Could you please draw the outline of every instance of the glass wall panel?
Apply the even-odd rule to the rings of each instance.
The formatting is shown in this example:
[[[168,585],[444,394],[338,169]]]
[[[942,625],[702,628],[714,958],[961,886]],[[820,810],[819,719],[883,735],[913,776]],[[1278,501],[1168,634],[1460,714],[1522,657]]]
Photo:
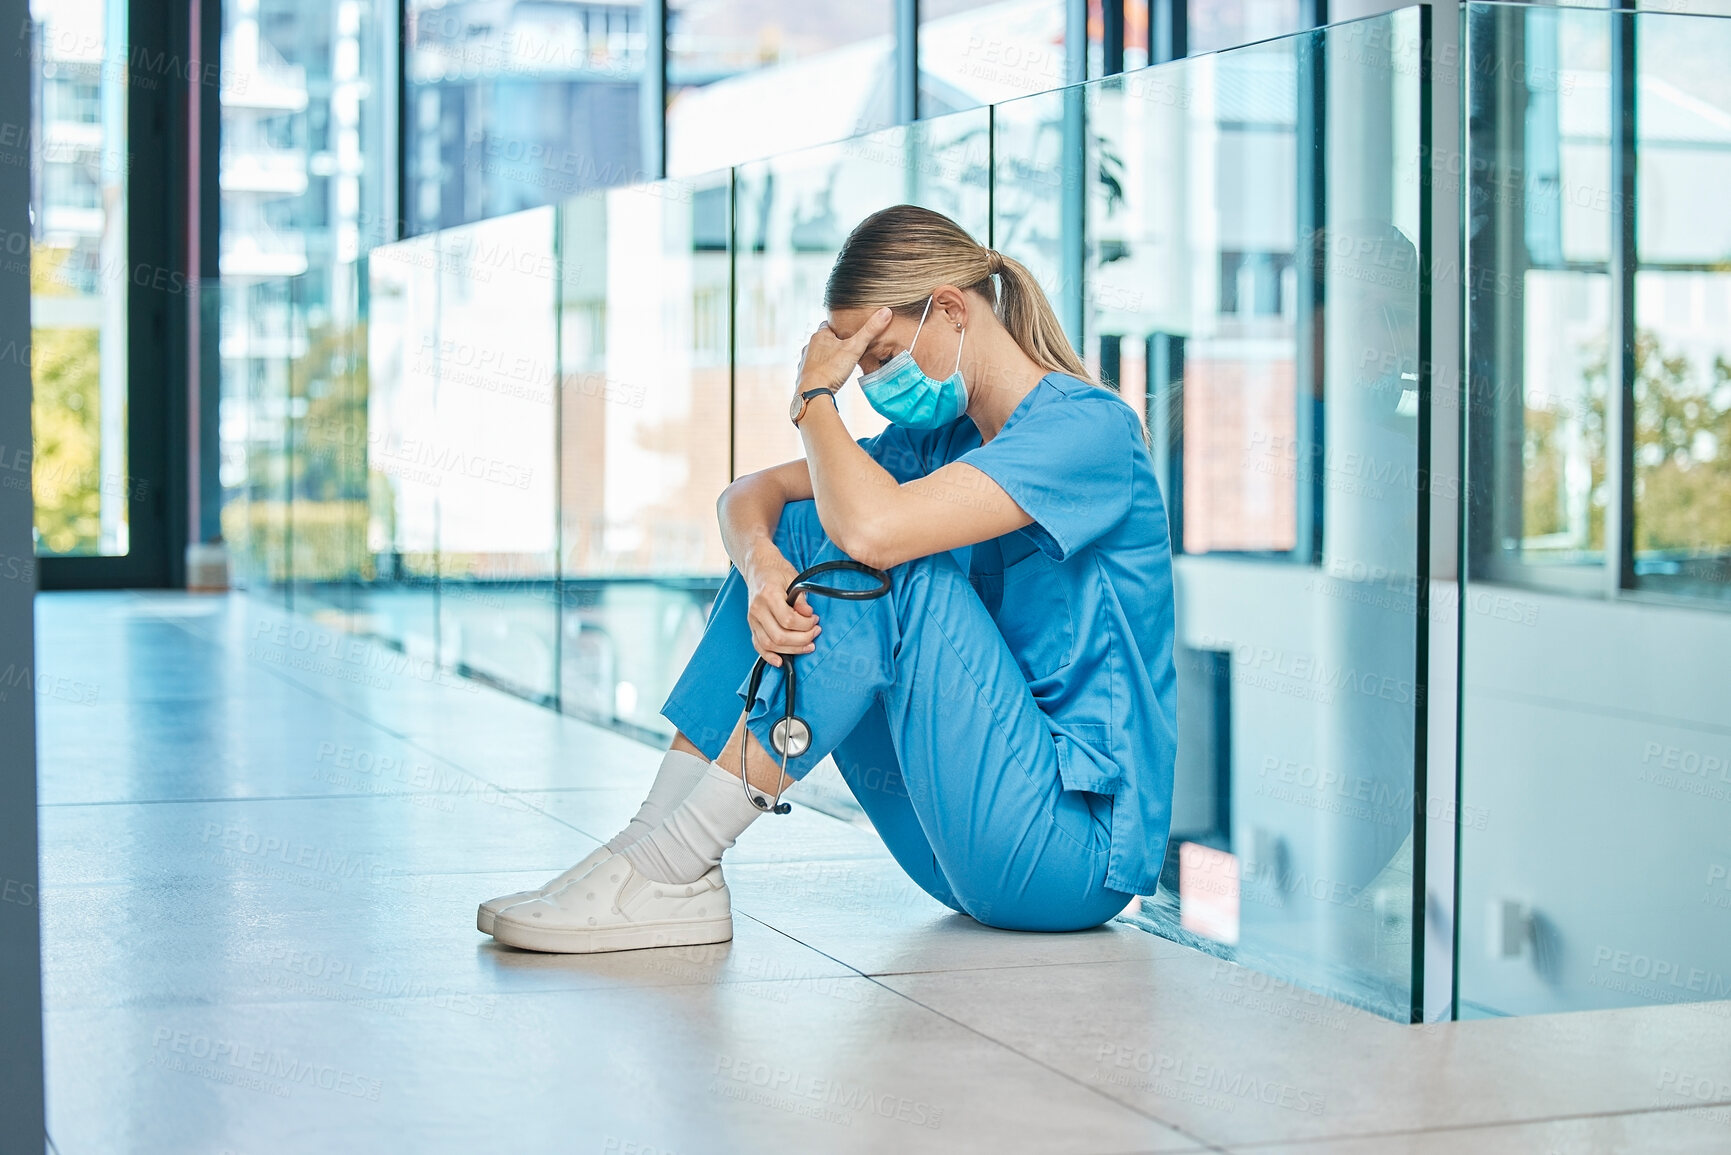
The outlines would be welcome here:
[[[293,280],[297,353],[291,368],[292,507],[294,554],[292,561],[292,603],[297,611],[314,614],[353,612],[356,584],[367,577],[366,524],[368,519],[365,334],[358,320],[357,264],[348,264],[330,270],[326,276],[304,275]]]
[[[228,479],[222,517],[223,536],[230,543],[235,582],[260,593],[279,586],[286,597],[290,532],[290,371],[296,350],[292,338],[292,287],[287,279],[277,279],[223,288],[225,310],[230,312],[223,353],[232,371],[225,375],[225,437],[238,438],[244,447],[245,469]]]
[[[125,555],[128,551],[128,499],[133,490],[127,459],[127,178],[130,166],[127,138],[127,5],[119,0],[32,0],[27,31],[33,74],[32,122],[24,132],[13,126],[5,163],[30,166],[32,177],[29,243],[32,345],[32,447],[10,447],[30,463],[30,478],[7,479],[7,484],[30,485],[34,494],[36,551],[43,555]],[[7,247],[9,257],[23,255],[22,243]]]
[[[365,445],[368,512],[366,535],[369,581],[357,591],[358,628],[400,648],[419,661],[434,662],[437,652],[438,503],[439,476],[414,464],[419,447],[437,441],[435,396],[438,378],[440,263],[438,237],[429,236],[373,249],[366,261],[367,435]]]
[[[1462,1015],[1501,1015],[1731,998],[1731,754],[1725,749],[1731,690],[1723,659],[1731,640],[1723,598],[1730,484],[1724,452],[1730,234],[1707,195],[1727,142],[1731,20],[1693,16],[1474,5],[1464,10],[1474,103],[1467,142],[1468,202],[1476,208],[1468,235],[1467,583],[1463,597],[1458,980]],[[1541,549],[1574,566],[1533,566]]]
[[[729,175],[725,172],[691,180],[667,181],[591,194],[561,205],[560,241],[563,265],[560,295],[561,491],[564,590],[559,694],[566,711],[666,736],[672,733],[657,712],[701,634],[707,610],[728,564],[715,517],[715,499],[729,481],[728,218]]]
[[[737,279],[734,384],[734,471],[736,476],[802,456],[802,442],[787,416],[796,365],[807,340],[825,318],[822,293],[833,261],[848,232],[871,212],[899,203],[921,204],[952,217],[984,245],[991,238],[988,214],[989,114],[983,108],[739,166],[736,170],[735,258]],[[858,438],[877,433],[885,424],[854,387],[837,397],[849,430]]]
[[[556,389],[554,210],[548,207],[444,231],[437,237],[440,252],[437,342],[418,351],[432,362],[436,399],[431,437],[412,446],[399,442],[397,463],[433,487],[438,501],[439,661],[447,668],[497,681],[531,698],[554,700],[557,638]]]
[[[1083,263],[1086,291],[1073,295],[1090,367],[1146,413],[1177,542],[1179,769],[1167,870],[1142,915],[1160,931],[1402,1019],[1411,1013],[1415,722],[1425,696],[1418,670],[1419,407],[1418,182],[1424,132],[1418,74],[1423,42],[1418,10],[1412,9],[1089,84],[1079,110],[1066,92],[1010,103],[997,110],[997,246],[1066,288],[1066,261]],[[1048,172],[1079,119],[1088,145],[1085,187],[1011,182],[1011,174]],[[1069,236],[1064,203],[1076,197],[1085,205],[1085,237]],[[1308,101],[1327,109],[1326,148],[1305,126]]]
[[[1050,90],[1084,78],[1068,74],[1066,38],[1067,0],[923,0],[919,7],[919,114],[928,117]],[[1145,36],[1139,38],[1127,27],[1127,42],[1137,42],[1143,53],[1138,59],[1127,45],[1127,68],[1146,64]],[[1139,5],[1126,5],[1126,23],[1146,32],[1145,10]]]
[[[748,5],[715,3],[704,0],[667,0],[667,172],[673,176],[688,176],[716,170],[734,163],[874,130],[897,121],[894,84],[892,3],[851,3],[846,0],[764,0]]]
[[[359,561],[365,462],[364,422],[354,445],[354,414],[365,405],[364,383],[357,386],[354,317],[359,295],[355,262],[370,246],[396,237],[393,172],[384,135],[385,58],[395,56],[396,7],[368,0],[223,0],[219,256],[224,305],[219,323],[222,375],[220,420],[225,502],[234,501],[241,455],[232,438],[243,435],[246,366],[240,360],[250,322],[244,310],[245,286],[281,278],[296,278],[295,305],[310,360],[295,367],[295,421],[304,423],[303,460],[294,467],[300,549],[311,551],[295,569],[315,604],[331,607],[330,595],[347,588]]]
[[[642,6],[634,0],[550,4],[513,0],[407,0],[404,12],[405,103],[401,111],[405,132],[406,213],[411,234],[551,204],[582,190],[640,179],[643,175],[641,112],[646,42]]]

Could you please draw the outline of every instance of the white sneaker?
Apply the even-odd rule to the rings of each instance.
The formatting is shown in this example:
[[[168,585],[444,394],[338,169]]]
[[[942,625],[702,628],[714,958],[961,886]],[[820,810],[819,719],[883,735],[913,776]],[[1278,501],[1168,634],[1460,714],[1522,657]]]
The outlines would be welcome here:
[[[493,934],[498,942],[519,948],[554,953],[586,953],[724,942],[732,938],[730,896],[719,865],[689,885],[658,883],[637,871],[624,855],[612,855],[580,878],[543,897],[509,907],[496,917]]]
[[[478,908],[476,925],[480,932],[490,935],[494,933],[494,923],[499,912],[507,907],[539,898],[558,889],[586,873],[597,864],[610,856],[612,852],[604,844],[573,866],[537,889],[517,892],[492,899],[480,904]]]

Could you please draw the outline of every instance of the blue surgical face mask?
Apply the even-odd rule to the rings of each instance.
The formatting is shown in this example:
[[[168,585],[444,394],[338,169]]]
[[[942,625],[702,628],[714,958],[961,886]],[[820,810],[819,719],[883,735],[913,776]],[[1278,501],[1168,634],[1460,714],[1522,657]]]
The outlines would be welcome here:
[[[873,409],[895,425],[917,429],[934,429],[954,421],[966,412],[967,390],[960,371],[961,343],[959,339],[955,371],[943,381],[933,380],[915,363],[911,351],[931,307],[933,298],[929,298],[909,348],[897,353],[877,369],[861,377],[861,389]]]

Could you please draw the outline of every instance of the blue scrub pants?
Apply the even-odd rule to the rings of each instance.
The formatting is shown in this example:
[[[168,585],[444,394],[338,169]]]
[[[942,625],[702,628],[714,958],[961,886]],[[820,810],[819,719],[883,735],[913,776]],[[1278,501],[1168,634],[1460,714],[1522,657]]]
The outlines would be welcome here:
[[[797,780],[828,753],[896,860],[921,888],[946,905],[990,926],[1013,930],[1066,931],[1097,926],[1123,910],[1133,896],[1105,888],[1112,798],[1061,788],[1057,753],[1048,725],[1001,634],[952,554],[942,553],[895,566],[889,594],[869,602],[807,596],[822,625],[812,653],[799,655],[796,711],[813,729],[813,747],[786,767]],[[746,617],[748,590],[736,570],[723,584],[702,639],[661,711],[707,758],[717,758],[744,708],[744,682],[755,658]],[[796,570],[845,556],[824,534],[813,501],[787,504],[773,540]],[[770,729],[781,716],[783,673],[772,666],[751,706],[747,726],[768,751]],[[863,576],[841,573],[820,579],[836,585],[871,584]]]

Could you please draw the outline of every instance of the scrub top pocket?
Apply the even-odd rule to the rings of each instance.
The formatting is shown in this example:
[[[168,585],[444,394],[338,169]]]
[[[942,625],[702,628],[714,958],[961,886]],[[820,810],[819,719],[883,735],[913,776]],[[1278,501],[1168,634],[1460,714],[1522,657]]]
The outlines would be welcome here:
[[[1037,550],[1003,569],[1002,596],[995,620],[1025,678],[1032,684],[1055,674],[1071,661],[1075,638],[1074,615],[1070,600],[1070,583],[1064,580],[1055,562]]]

